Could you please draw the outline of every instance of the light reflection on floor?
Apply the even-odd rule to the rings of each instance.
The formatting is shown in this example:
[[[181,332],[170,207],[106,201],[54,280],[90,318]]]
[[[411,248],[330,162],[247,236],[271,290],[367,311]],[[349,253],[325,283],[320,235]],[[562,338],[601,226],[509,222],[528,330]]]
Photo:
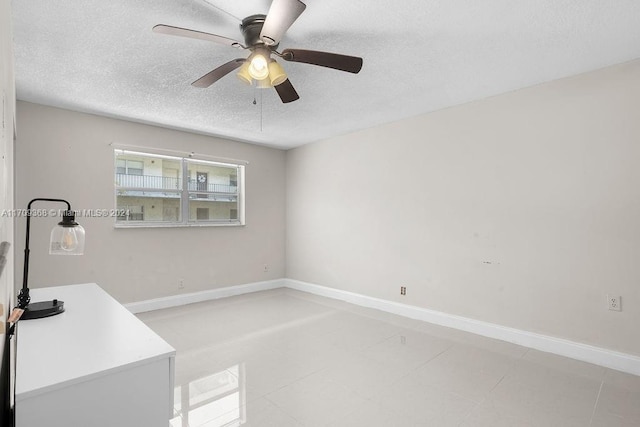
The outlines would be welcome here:
[[[245,390],[244,367],[241,363],[224,370],[192,381],[185,386],[176,386],[174,392],[174,406],[175,416],[171,421],[171,427],[188,427],[192,426],[207,427],[235,427],[245,423],[246,419],[245,413],[246,395]]]

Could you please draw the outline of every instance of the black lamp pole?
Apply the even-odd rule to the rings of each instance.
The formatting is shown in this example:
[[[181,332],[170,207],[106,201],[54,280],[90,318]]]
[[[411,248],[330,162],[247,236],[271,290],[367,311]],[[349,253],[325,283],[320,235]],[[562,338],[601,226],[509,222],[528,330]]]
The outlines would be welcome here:
[[[52,316],[64,312],[64,302],[56,299],[52,301],[38,302],[30,304],[30,298],[28,284],[29,258],[30,252],[29,246],[30,234],[31,207],[33,203],[39,201],[58,202],[67,204],[67,209],[63,214],[63,221],[58,225],[69,227],[76,225],[75,220],[75,216],[68,201],[61,199],[41,198],[37,198],[30,201],[27,207],[26,237],[24,262],[23,283],[22,288],[18,296],[18,308],[25,310],[20,320],[25,320]]]

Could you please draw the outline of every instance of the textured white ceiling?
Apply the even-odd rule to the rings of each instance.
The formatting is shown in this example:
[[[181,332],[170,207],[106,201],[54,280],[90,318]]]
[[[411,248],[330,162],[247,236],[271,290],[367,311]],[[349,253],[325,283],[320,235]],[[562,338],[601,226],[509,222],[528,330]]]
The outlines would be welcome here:
[[[283,105],[274,90],[259,90],[244,85],[231,73],[207,89],[193,88],[190,83],[224,62],[243,56],[246,52],[209,42],[153,33],[150,28],[161,23],[213,33],[243,41],[238,25],[243,17],[268,11],[270,0],[57,0],[13,0],[17,94],[21,100],[197,132],[281,148],[289,148],[336,135],[502,93],[535,84],[640,58],[640,0],[404,0],[400,1],[360,0],[303,0],[308,8],[286,33],[279,49],[296,48],[328,51],[364,57],[363,70],[357,75],[310,65],[281,61],[301,100]]]

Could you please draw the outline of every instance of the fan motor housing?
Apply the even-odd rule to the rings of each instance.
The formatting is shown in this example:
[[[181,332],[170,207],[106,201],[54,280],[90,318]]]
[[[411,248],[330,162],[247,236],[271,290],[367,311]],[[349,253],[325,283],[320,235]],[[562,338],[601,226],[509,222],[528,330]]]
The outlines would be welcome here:
[[[259,45],[265,45],[260,36],[261,31],[267,15],[259,14],[255,14],[257,15],[252,15],[243,19],[240,28],[243,34],[245,40],[245,44],[249,47]],[[277,45],[273,45],[269,47],[272,49],[277,49]]]

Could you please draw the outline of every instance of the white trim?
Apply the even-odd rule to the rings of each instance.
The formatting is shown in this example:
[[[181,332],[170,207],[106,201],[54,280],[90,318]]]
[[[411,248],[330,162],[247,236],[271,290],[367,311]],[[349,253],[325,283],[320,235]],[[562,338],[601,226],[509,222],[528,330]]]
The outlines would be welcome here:
[[[347,302],[361,306],[368,307],[414,319],[453,328],[547,352],[579,360],[636,375],[640,375],[640,357],[616,351],[554,337],[445,313],[350,292],[290,279],[283,279],[285,287]]]
[[[640,357],[616,351],[563,339],[446,313],[332,288],[286,278],[252,283],[186,294],[177,295],[125,304],[126,308],[133,313],[138,313],[188,304],[284,287],[383,311],[406,317],[468,332],[579,360],[640,376]]]
[[[161,309],[185,305],[200,302],[250,293],[280,288],[284,287],[283,281],[280,279],[268,281],[257,282],[214,289],[197,292],[164,297],[124,304],[125,307],[133,314]]]
[[[187,228],[210,227],[243,227],[247,225],[239,222],[230,223],[216,222],[207,222],[203,221],[199,222],[189,222],[185,223],[171,222],[161,223],[163,222],[146,221],[148,222],[140,221],[125,221],[127,222],[114,223],[113,228],[116,229],[133,229],[156,228]]]
[[[133,145],[120,144],[115,142],[108,143],[115,150],[128,152],[140,155],[154,155],[175,158],[184,158],[197,160],[210,161],[218,163],[226,163],[232,166],[243,165],[248,165],[250,161],[223,157],[218,157],[206,154],[200,153],[167,149]]]

